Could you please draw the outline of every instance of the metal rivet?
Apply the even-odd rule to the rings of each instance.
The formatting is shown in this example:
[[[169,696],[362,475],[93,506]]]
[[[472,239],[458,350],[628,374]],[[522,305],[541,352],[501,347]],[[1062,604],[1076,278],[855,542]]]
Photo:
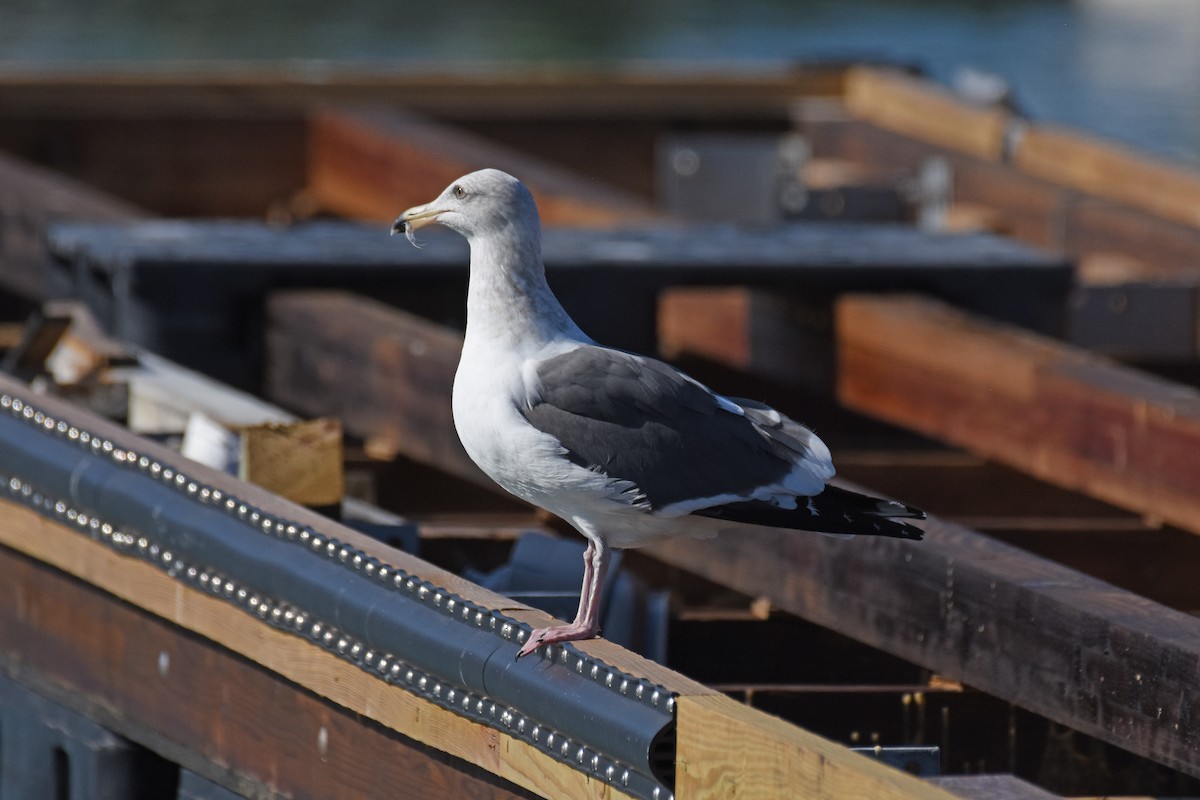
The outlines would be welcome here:
[[[321,726],[318,731],[317,738],[317,751],[319,756],[324,760],[328,754],[329,735],[325,726]]]

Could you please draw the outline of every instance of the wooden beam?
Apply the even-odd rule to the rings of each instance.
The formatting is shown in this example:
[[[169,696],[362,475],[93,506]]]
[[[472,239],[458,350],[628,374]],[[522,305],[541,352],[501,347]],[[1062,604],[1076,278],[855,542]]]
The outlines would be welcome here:
[[[1193,744],[1200,735],[1200,695],[1195,686],[1195,666],[1200,660],[1200,621],[972,531],[934,518],[926,523],[926,539],[918,544],[862,537],[848,542],[772,531],[700,541],[672,540],[651,547],[650,555],[747,594],[768,596],[773,605],[1140,755],[1194,775],[1200,775],[1200,753]]]
[[[298,637],[266,625],[221,600],[185,586],[145,562],[118,554],[102,545],[55,524],[22,507],[2,501],[3,513],[0,517],[0,543],[63,570],[115,596],[259,664],[285,680],[294,682],[317,695],[403,735],[484,769],[490,773],[546,797],[621,797],[626,796],[552,759],[525,742],[447,711],[398,687],[388,686],[350,663]],[[402,555],[392,550],[391,561]]]
[[[928,81],[896,71],[865,67],[852,67],[846,75],[845,104],[851,115],[896,132],[987,160],[999,161],[1004,153],[1006,132],[1011,120],[1011,113],[999,107],[975,106]]]
[[[658,334],[659,354],[668,359],[699,358],[784,385],[797,386],[823,391],[833,383],[834,371],[831,300],[830,296],[800,298],[775,291],[742,286],[726,287],[672,287],[658,293]]]
[[[1058,127],[1035,125],[1024,129],[1013,156],[1013,163],[1018,170],[1043,180],[1104,199],[1119,202],[1192,228],[1200,228],[1200,172],[1183,165],[1149,157],[1111,143]]]
[[[839,396],[848,406],[967,448],[1063,487],[1073,489],[1200,534],[1200,406],[1200,392],[1121,366],[1060,342],[979,319],[932,300],[910,297],[846,297],[839,303],[837,319],[840,357]]]
[[[342,447],[343,434],[340,421],[331,417],[294,423],[270,423],[246,427],[239,430],[240,446],[239,477],[300,504],[312,507],[337,507],[342,501],[344,490]]]
[[[194,108],[154,114],[145,106],[121,110],[102,101],[96,112],[39,119],[37,114],[17,117],[12,107],[0,107],[0,148],[40,163],[89,186],[165,216],[265,217],[269,212],[285,212],[289,198],[303,186],[305,120],[297,114],[276,114],[262,107],[222,115],[206,114]]]
[[[755,597],[765,595],[780,608],[984,690],[1088,734],[1195,775],[1200,775],[1200,752],[1192,744],[1200,735],[1200,695],[1195,691],[1194,666],[1200,659],[1200,621],[956,525],[934,520],[927,525],[927,541],[916,543],[861,537],[850,542],[770,531],[706,541],[676,540],[652,547],[654,557]],[[364,416],[385,412],[412,437],[413,449],[436,465],[456,436],[448,423],[439,430],[417,417],[410,422],[403,406],[364,391],[374,378],[360,368],[337,387],[338,393],[358,398],[350,412]],[[988,393],[1029,393],[1033,371],[1003,343],[957,340],[968,351],[956,357],[969,379],[986,383]],[[415,340],[442,342],[448,354],[435,363],[451,363],[455,340],[443,332]],[[403,327],[437,331],[437,326],[406,318]],[[1047,341],[1038,351],[1051,358],[1056,348]],[[410,446],[409,435],[395,436],[401,448]],[[451,368],[445,365],[441,385],[449,385]],[[403,372],[393,372],[391,381],[410,380]],[[428,391],[409,387],[393,393]]]
[[[461,335],[386,305],[344,293],[298,292],[273,295],[268,302],[266,394],[274,401],[309,415],[339,417],[348,433],[366,440],[368,452],[382,459],[399,453],[489,488],[494,484],[470,460],[454,432],[451,405],[453,379],[462,345]]]
[[[481,168],[494,167],[519,176],[533,192],[545,224],[605,226],[653,218],[659,215],[639,199],[462,130],[396,111],[339,111],[326,109],[314,113],[310,118],[307,190],[319,206],[346,216],[375,221],[391,221],[404,209],[433,200],[454,179]]]

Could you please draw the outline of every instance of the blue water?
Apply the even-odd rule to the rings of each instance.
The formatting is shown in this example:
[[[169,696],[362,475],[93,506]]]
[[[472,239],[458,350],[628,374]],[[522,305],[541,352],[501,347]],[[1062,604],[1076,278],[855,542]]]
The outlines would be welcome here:
[[[1022,109],[1036,119],[1063,123],[1173,157],[1200,164],[1200,0],[1008,0],[951,2],[947,0],[738,0],[575,2],[568,0],[428,0],[418,3],[395,0],[191,0],[0,0],[0,62],[43,65],[116,64],[178,69],[213,60],[367,62],[389,68],[489,69],[497,61],[515,65],[551,62],[614,68],[627,62],[713,64],[732,69],[769,66],[799,59],[883,59],[921,66],[938,79],[950,83],[964,66],[995,73],[1008,80]]]

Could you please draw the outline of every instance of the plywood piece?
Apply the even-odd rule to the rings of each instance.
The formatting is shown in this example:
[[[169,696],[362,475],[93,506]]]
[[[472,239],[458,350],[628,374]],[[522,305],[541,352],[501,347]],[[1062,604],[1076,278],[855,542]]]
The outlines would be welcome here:
[[[737,798],[741,800],[793,797],[832,800],[861,797],[876,800],[897,800],[915,798],[926,800],[952,800],[954,795],[906,773],[884,765],[720,694],[678,698],[678,743],[676,796],[682,798]]]
[[[911,137],[990,161],[999,161],[1004,153],[1006,131],[1010,121],[1010,113],[1001,108],[976,106],[929,82],[896,71],[865,67],[853,67],[846,75],[845,104],[854,117]]]

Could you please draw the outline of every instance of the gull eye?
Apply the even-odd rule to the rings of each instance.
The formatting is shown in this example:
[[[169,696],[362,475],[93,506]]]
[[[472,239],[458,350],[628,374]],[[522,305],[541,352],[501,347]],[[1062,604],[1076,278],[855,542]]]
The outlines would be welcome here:
[[[456,198],[462,200],[467,194],[466,190],[460,185],[455,185],[453,188],[453,193]]]

